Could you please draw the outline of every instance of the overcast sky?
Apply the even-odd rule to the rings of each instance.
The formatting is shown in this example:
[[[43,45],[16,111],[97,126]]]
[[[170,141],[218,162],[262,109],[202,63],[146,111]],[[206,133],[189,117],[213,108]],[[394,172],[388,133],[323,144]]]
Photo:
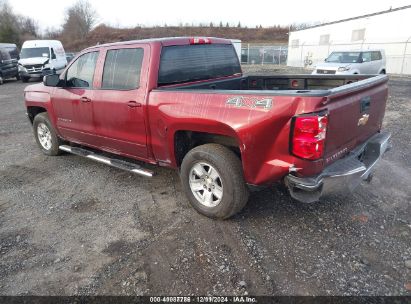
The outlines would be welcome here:
[[[321,21],[332,21],[379,11],[411,4],[411,0],[383,0],[377,1],[345,0],[341,1],[319,0],[293,0],[289,1],[261,0],[256,1],[208,0],[133,0],[89,0],[98,13],[99,23],[125,27],[132,27],[138,24],[147,25],[177,25],[181,23],[212,23],[217,24],[221,21],[237,25],[239,20],[243,26],[254,27],[260,24],[265,27],[278,24],[283,25],[294,23]],[[65,9],[76,1],[74,0],[11,0],[9,2],[17,13],[29,16],[37,20],[42,30],[48,27],[58,28],[63,22]]]

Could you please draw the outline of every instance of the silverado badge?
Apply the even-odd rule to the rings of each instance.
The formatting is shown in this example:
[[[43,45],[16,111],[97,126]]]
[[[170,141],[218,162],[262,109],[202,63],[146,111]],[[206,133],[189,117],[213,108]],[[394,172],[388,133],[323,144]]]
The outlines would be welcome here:
[[[362,126],[366,125],[369,119],[369,114],[363,114],[361,118],[358,121],[358,126]]]

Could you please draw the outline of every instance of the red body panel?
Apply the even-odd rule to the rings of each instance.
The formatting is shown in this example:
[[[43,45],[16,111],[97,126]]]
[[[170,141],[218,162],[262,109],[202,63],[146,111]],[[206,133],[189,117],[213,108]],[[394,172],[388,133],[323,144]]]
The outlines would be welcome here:
[[[385,103],[387,95],[386,83],[374,87],[370,89],[360,90],[341,96],[317,97],[277,94],[273,91],[255,93],[245,91],[199,91],[157,90],[157,81],[161,48],[166,45],[189,44],[188,37],[179,39],[157,40],[98,46],[84,51],[100,51],[94,78],[94,88],[89,90],[45,87],[41,84],[29,86],[25,91],[26,107],[42,107],[47,110],[53,124],[62,138],[81,144],[129,157],[173,167],[177,166],[174,148],[175,132],[180,131],[194,131],[224,135],[235,138],[240,149],[245,178],[248,183],[258,185],[279,181],[289,173],[290,167],[299,168],[298,174],[304,176],[314,175],[322,171],[325,165],[337,159],[334,155],[342,149],[350,149],[380,130],[384,110],[380,107],[374,107],[371,124],[365,127],[370,130],[358,130],[356,123],[361,116],[354,101],[368,95]],[[329,111],[330,118],[324,160],[309,161],[298,158],[290,154],[290,130],[292,117],[299,114],[323,111]],[[105,56],[108,49],[124,48],[125,47],[144,47],[144,56],[139,89],[124,91],[100,89]],[[252,102],[268,98],[272,100],[272,108],[259,108],[245,105],[241,107],[226,103],[232,97],[241,97]],[[229,43],[231,41],[211,38],[211,43]],[[128,107],[130,100],[142,105],[137,107]],[[90,102],[81,102],[83,96],[90,98]]]
[[[281,179],[288,171],[291,164],[299,163],[300,161],[289,154],[289,139],[291,118],[296,113],[311,112],[315,111],[322,98],[310,98],[303,104],[296,98],[285,96],[258,96],[258,99],[273,98],[273,106],[270,110],[245,107],[237,107],[233,105],[227,105],[227,100],[237,95],[215,94],[161,91],[155,91],[150,94],[149,112],[152,147],[155,158],[176,167],[174,152],[174,133],[180,130],[194,131],[225,135],[236,138],[241,151],[244,172],[247,183],[260,184]],[[310,167],[314,173],[322,167],[319,162],[310,162]]]

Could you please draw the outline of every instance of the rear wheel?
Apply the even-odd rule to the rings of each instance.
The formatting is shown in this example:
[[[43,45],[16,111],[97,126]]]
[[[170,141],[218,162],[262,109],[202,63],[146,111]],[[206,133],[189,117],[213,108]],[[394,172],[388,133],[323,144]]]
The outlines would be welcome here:
[[[17,75],[15,77],[18,82],[21,78],[19,74],[15,74]]]
[[[249,192],[244,180],[241,161],[232,151],[225,147],[217,144],[206,144],[195,148],[188,152],[182,162],[180,175],[184,191],[189,200],[192,205],[198,212],[211,218],[225,219],[231,217],[242,209],[248,201]]]
[[[36,141],[43,153],[47,155],[54,156],[61,154],[61,151],[59,150],[59,146],[61,142],[56,133],[49,119],[48,114],[44,112],[36,115],[33,121],[33,128],[34,134]]]

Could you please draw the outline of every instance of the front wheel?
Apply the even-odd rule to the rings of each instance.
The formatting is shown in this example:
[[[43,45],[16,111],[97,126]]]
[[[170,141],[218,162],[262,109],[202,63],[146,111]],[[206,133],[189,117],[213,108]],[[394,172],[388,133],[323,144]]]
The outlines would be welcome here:
[[[36,141],[43,153],[47,155],[54,156],[61,154],[61,152],[59,149],[60,141],[49,119],[48,114],[44,112],[36,115],[33,121],[33,128],[34,134]]]
[[[232,216],[238,212],[246,205],[249,196],[249,192],[244,180],[242,167],[240,159],[230,150],[223,146],[216,144],[207,144],[197,147],[188,152],[182,161],[180,176],[185,193],[192,205],[198,212],[211,218],[226,219]]]
[[[27,83],[28,83],[30,78],[26,77],[21,77],[22,82]]]

